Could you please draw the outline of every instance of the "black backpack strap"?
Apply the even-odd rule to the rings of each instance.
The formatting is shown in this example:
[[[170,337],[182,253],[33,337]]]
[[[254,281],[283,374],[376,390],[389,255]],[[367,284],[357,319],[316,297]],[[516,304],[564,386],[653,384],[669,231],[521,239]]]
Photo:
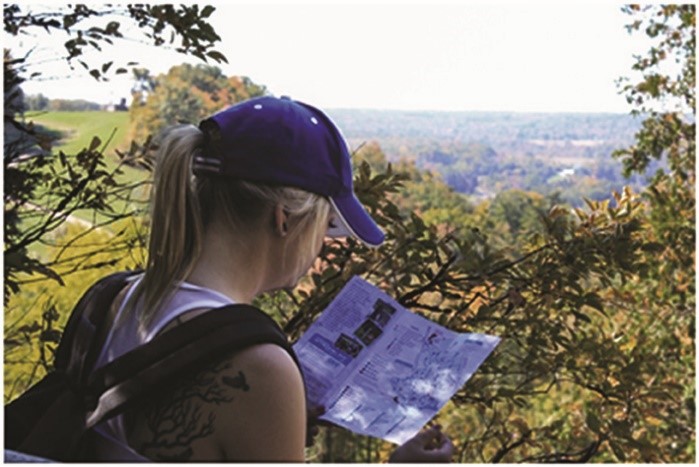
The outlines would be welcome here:
[[[114,318],[115,311],[111,305],[117,295],[126,285],[128,280],[138,271],[113,274],[98,281],[83,295],[74,308],[66,326],[56,353],[54,370],[14,401],[5,407],[6,430],[12,433],[6,436],[6,446],[56,460],[70,460],[69,456],[85,432],[84,417],[85,394],[81,383],[89,373],[99,353]]]
[[[55,368],[68,374],[73,382],[77,383],[85,380],[87,373],[92,369],[106,338],[108,331],[112,326],[118,307],[111,306],[117,295],[127,284],[129,279],[140,271],[128,271],[113,274],[101,279],[90,288],[77,303],[64,330],[61,341],[56,351]]]
[[[197,368],[202,362],[225,356],[231,352],[262,343],[273,343],[285,349],[299,365],[295,354],[283,332],[272,318],[253,306],[245,305],[231,305],[203,313],[157,336],[151,341],[127,353],[94,372],[89,379],[88,388],[90,393],[99,395],[96,406],[87,416],[87,426],[91,427],[129,408],[141,397],[177,376]]]

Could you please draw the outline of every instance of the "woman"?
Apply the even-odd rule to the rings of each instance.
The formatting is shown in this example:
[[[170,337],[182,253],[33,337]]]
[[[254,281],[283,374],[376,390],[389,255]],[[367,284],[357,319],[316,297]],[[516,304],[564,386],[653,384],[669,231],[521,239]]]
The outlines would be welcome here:
[[[148,264],[144,274],[136,278],[119,296],[117,322],[97,363],[97,368],[176,325],[210,309],[234,303],[248,303],[264,292],[294,287],[318,255],[325,236],[351,235],[373,247],[382,243],[383,234],[353,195],[351,165],[346,142],[333,122],[317,108],[285,98],[263,97],[242,102],[210,117],[199,126],[177,126],[166,133],[159,147],[152,206]],[[111,441],[98,448],[99,455],[106,460],[303,461],[307,424],[307,413],[302,374],[287,350],[272,344],[261,344],[224,356],[126,413],[100,425],[97,432]],[[395,461],[449,461],[452,443],[435,427],[400,446],[391,458]]]

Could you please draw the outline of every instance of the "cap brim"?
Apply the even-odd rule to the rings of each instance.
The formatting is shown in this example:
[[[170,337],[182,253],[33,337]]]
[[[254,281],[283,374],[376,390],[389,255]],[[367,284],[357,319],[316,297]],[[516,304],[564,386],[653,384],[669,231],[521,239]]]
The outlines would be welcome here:
[[[334,197],[329,199],[340,222],[335,227],[328,229],[327,236],[334,237],[351,236],[356,238],[371,247],[378,247],[383,243],[385,236],[383,232],[376,224],[352,192],[351,194],[341,197]]]

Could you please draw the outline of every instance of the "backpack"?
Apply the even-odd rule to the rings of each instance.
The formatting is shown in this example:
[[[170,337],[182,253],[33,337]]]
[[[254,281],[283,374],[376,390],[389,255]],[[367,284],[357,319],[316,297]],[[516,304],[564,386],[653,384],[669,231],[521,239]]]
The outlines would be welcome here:
[[[162,385],[189,371],[194,371],[204,362],[256,344],[273,343],[285,349],[298,365],[298,361],[286,337],[274,320],[255,307],[247,305],[230,305],[210,310],[178,325],[98,369],[92,370],[115,318],[117,306],[111,306],[115,298],[136,272],[120,272],[102,279],[89,289],[74,308],[56,352],[55,369],[15,400],[5,406],[5,448],[49,459],[67,462],[96,461],[91,445],[95,435],[94,426],[126,410]]]

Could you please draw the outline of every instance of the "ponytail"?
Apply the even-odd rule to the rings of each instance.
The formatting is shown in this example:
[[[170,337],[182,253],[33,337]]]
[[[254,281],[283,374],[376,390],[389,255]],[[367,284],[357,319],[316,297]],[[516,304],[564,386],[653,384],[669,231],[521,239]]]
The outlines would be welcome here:
[[[151,201],[151,222],[146,270],[143,278],[125,308],[130,311],[134,309],[137,302],[142,299],[142,312],[139,316],[139,332],[144,334],[157,310],[172,289],[173,285],[182,281],[190,273],[201,250],[203,230],[202,216],[193,174],[191,168],[193,159],[200,150],[205,138],[199,129],[191,125],[180,125],[172,128],[163,133],[156,156],[153,191]]]

